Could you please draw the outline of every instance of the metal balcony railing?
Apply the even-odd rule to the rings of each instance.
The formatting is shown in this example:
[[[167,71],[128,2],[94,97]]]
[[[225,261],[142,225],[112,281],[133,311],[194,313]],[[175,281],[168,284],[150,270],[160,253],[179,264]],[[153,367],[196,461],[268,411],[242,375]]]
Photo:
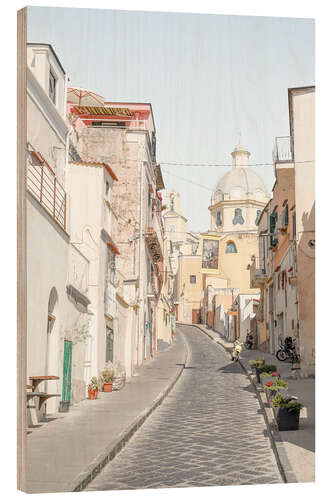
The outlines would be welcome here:
[[[273,156],[274,162],[289,162],[293,161],[292,145],[292,141],[290,136],[285,136],[281,137],[276,137],[275,142],[275,147],[273,152]]]
[[[46,210],[61,227],[65,230],[66,228],[66,193],[64,189],[58,181],[53,170],[48,164],[41,154],[33,150],[27,150],[27,189],[34,197]]]

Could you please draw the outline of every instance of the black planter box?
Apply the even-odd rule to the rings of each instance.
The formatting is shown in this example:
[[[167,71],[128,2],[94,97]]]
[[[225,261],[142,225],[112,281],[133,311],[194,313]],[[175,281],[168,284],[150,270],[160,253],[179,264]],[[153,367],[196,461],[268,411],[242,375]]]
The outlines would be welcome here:
[[[59,412],[69,412],[70,401],[60,401],[59,404]]]
[[[278,425],[278,429],[281,431],[294,430],[298,430],[299,428],[299,424],[300,410],[291,412],[286,408],[281,407],[283,408],[277,408],[276,416],[276,420]]]

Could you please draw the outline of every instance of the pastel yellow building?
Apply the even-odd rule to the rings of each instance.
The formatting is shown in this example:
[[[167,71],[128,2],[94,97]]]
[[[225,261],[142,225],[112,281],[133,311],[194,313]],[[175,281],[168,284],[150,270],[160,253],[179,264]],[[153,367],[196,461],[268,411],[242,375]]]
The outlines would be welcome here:
[[[234,289],[243,294],[255,294],[260,292],[251,288],[249,264],[252,257],[258,255],[258,243],[257,224],[262,211],[269,200],[269,195],[262,179],[248,166],[250,154],[243,145],[240,137],[237,145],[231,154],[233,159],[233,167],[218,182],[213,192],[209,209],[211,217],[211,228],[209,232],[200,234],[198,247],[194,253],[193,248],[184,246],[185,251],[178,258],[177,287],[179,295],[178,318],[180,322],[189,323],[206,322],[207,312],[211,305],[204,303],[204,290],[209,286],[219,290]]]

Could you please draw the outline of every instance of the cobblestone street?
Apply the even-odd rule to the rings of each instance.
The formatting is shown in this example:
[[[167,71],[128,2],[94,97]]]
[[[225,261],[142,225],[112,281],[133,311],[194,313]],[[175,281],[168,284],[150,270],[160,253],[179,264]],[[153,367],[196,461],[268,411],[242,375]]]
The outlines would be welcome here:
[[[87,490],[154,488],[281,483],[282,481],[266,430],[266,425],[253,389],[239,365],[231,363],[229,356],[196,328],[189,326],[182,326],[177,329],[178,336],[184,335],[189,347],[189,357],[182,376],[168,397],[137,432],[123,450],[102,471],[88,486]]]

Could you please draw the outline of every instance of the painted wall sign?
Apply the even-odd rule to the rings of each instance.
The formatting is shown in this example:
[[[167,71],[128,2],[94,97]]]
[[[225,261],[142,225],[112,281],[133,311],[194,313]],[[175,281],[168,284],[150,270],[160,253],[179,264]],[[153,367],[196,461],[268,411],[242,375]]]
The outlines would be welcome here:
[[[202,260],[201,271],[204,273],[219,273],[219,237],[204,236],[202,243]]]

